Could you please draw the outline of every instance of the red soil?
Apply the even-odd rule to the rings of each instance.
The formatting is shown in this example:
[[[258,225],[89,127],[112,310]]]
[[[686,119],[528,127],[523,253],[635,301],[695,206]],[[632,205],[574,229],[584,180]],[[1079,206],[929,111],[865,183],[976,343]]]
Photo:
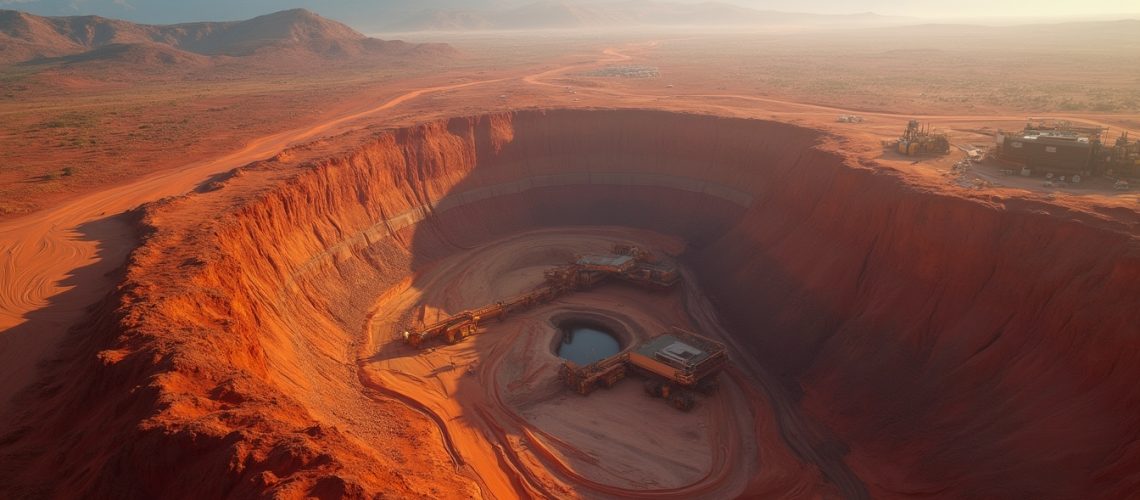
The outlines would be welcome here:
[[[774,376],[739,356],[740,370],[757,379],[754,400],[779,423],[784,443],[758,427],[757,440],[770,451],[755,477],[769,468],[790,472],[783,482],[766,477],[735,493],[874,496],[1071,498],[1088,495],[1125,496],[1139,487],[1136,429],[1140,429],[1133,334],[1140,318],[1140,260],[1134,211],[1103,216],[1016,197],[953,195],[839,153],[835,138],[813,130],[767,121],[628,110],[526,112],[436,122],[396,131],[362,131],[287,151],[271,161],[252,164],[212,190],[152,204],[140,214],[142,246],[134,253],[117,293],[103,302],[41,384],[18,399],[21,409],[0,441],[3,490],[19,496],[214,497],[227,494],[471,496],[489,485],[481,475],[458,475],[439,428],[401,402],[375,393],[360,381],[359,360],[370,357],[363,327],[376,297],[410,286],[440,259],[494,238],[535,228],[589,225],[626,226],[680,237],[689,244],[682,257],[729,325],[730,336]],[[504,463],[500,470],[522,484],[524,472]],[[511,494],[492,486],[485,494]],[[489,445],[512,446],[489,436]]]

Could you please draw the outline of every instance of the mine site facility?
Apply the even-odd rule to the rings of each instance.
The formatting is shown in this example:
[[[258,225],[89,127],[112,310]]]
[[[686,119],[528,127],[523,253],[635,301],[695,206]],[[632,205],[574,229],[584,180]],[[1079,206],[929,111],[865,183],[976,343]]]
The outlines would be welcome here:
[[[900,16],[779,14],[717,4],[650,2],[606,7],[542,1],[530,7],[410,14],[361,34],[370,19],[291,10],[240,21],[148,23],[0,10],[0,365],[0,498],[907,498],[1137,498],[1140,478],[1140,20],[984,26],[919,23]],[[678,19],[705,25],[665,29]]]

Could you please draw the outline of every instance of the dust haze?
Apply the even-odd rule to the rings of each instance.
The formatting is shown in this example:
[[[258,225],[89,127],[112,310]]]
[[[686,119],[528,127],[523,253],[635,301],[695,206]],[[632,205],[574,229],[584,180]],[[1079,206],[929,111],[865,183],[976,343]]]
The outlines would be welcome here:
[[[1140,485],[1136,326],[1140,312],[1140,18],[1128,2],[1029,4],[1025,2],[552,1],[308,2],[151,2],[30,0],[1,3],[0,64],[0,466],[0,497],[121,498],[738,498],[1128,498]]]

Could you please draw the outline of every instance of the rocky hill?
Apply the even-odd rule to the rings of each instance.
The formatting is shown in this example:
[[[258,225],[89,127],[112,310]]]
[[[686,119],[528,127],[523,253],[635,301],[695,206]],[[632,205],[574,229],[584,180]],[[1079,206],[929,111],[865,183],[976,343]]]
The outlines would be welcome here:
[[[292,56],[299,54],[333,58],[450,53],[450,47],[432,44],[424,45],[369,38],[345,25],[303,9],[293,9],[236,22],[204,22],[169,25],[148,25],[94,16],[62,17],[43,17],[12,10],[0,11],[0,64],[55,58],[79,60],[107,59],[125,61],[189,61],[216,56],[244,57],[254,55],[264,56],[280,53]]]

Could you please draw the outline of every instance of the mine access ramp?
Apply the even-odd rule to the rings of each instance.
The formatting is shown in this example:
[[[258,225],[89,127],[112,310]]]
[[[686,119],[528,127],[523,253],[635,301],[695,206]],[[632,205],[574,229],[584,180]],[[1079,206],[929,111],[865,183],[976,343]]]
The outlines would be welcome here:
[[[694,391],[708,394],[715,391],[717,374],[727,365],[726,348],[723,344],[682,329],[675,327],[662,335],[646,340],[629,350],[586,366],[579,366],[569,361],[564,362],[560,370],[560,377],[567,387],[583,395],[587,395],[599,387],[610,388],[630,372],[636,373],[646,378],[645,389],[649,395],[663,398],[679,409],[687,411],[695,405]]]

